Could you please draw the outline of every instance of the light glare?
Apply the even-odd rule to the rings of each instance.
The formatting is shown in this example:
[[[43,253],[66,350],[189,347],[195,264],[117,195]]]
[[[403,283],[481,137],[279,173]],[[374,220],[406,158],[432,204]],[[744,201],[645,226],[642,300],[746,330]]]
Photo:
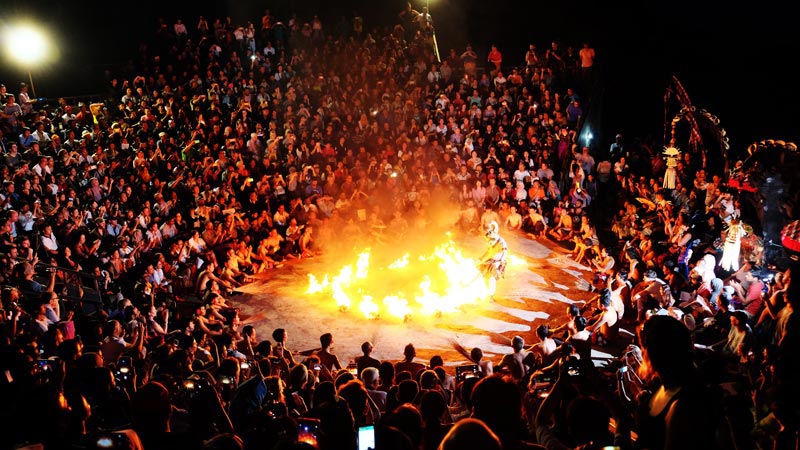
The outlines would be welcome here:
[[[45,36],[40,30],[28,25],[11,27],[6,33],[6,48],[9,55],[19,63],[27,65],[35,64],[43,60],[47,53],[47,42]]]

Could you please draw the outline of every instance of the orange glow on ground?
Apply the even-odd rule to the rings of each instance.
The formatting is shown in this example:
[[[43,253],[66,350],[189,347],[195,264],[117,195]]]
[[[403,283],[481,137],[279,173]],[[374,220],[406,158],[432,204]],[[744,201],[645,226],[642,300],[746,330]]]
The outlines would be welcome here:
[[[334,301],[329,303],[342,311],[356,311],[367,319],[388,318],[406,320],[412,317],[436,316],[456,312],[465,305],[475,305],[487,301],[494,293],[490,283],[481,275],[477,259],[466,257],[451,239],[431,249],[414,254],[406,253],[399,257],[381,254],[373,249],[365,249],[355,257],[353,262],[345,264],[334,272],[320,275],[308,274],[307,295],[317,297],[323,306],[328,298]],[[519,258],[509,257],[509,266],[525,262]]]

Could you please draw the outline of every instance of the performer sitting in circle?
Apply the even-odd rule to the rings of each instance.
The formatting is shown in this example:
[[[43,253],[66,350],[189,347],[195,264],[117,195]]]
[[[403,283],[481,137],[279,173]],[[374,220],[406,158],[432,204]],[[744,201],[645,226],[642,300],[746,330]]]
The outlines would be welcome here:
[[[499,234],[499,227],[497,222],[492,221],[487,226],[484,235],[488,242],[488,247],[480,259],[480,264],[479,268],[489,284],[490,295],[493,301],[493,296],[496,289],[496,281],[503,276],[506,267],[507,245],[505,241]]]

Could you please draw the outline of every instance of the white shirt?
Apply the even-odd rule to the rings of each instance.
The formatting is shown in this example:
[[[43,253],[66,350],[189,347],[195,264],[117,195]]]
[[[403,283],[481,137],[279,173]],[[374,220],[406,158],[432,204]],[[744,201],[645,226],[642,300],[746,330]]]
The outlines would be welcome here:
[[[41,237],[42,244],[47,250],[58,251],[59,247],[58,246],[57,240],[55,235],[51,233],[49,236],[43,234]]]
[[[27,233],[33,230],[33,226],[36,218],[33,216],[32,212],[29,211],[23,214],[20,214],[19,218],[18,223]]]
[[[33,109],[29,95],[25,92],[20,92],[17,98],[19,99],[19,104],[24,114],[30,113]]]
[[[153,284],[161,286],[161,285],[168,284],[169,280],[166,279],[163,272],[163,269],[156,268],[152,274],[148,277],[148,281]]]
[[[158,230],[154,231],[150,230],[146,233],[148,241],[149,242],[153,242],[155,241],[157,245],[161,245],[162,241],[162,236],[160,231]]]
[[[32,133],[33,139],[37,142],[44,143],[52,141],[48,133],[43,131],[41,133],[37,130]]]
[[[165,239],[169,239],[173,237],[177,234],[177,228],[174,224],[170,225],[169,223],[164,223],[161,227],[160,231],[163,238]]]
[[[205,251],[206,247],[206,243],[202,237],[192,237],[186,242],[194,252],[201,253]]]

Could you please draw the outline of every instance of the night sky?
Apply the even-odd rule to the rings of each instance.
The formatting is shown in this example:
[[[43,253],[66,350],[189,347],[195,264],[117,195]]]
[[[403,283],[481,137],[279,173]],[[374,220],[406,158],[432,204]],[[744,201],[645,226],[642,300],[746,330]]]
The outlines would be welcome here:
[[[769,138],[799,142],[796,107],[799,97],[792,57],[800,48],[793,16],[786,5],[761,2],[719,6],[686,1],[660,2],[574,2],[429,0],[442,55],[454,47],[459,54],[469,41],[483,59],[490,44],[496,44],[510,64],[520,64],[529,42],[544,50],[552,39],[578,48],[587,40],[598,53],[596,62],[603,73],[602,134],[601,146],[605,147],[614,134],[662,139],[664,118],[664,93],[672,74],[682,81],[695,105],[717,115],[730,136],[733,149],[741,151],[754,141]],[[356,9],[365,17],[367,28],[394,20],[405,2],[396,0],[336,0],[248,2],[240,0],[195,1],[190,12],[184,2],[146,0],[128,3],[99,1],[5,0],[0,8],[0,25],[11,23],[22,15],[33,17],[49,26],[57,37],[61,53],[58,61],[32,71],[38,96],[50,97],[86,95],[103,92],[103,70],[134,56],[138,43],[152,36],[159,16],[171,24],[180,16],[191,30],[200,14],[208,18],[230,16],[235,23],[258,22],[266,7],[279,18],[287,19],[293,11],[303,20],[318,12],[328,26],[341,16],[350,17]],[[0,59],[0,80],[16,93],[19,81],[27,81],[27,73]],[[419,10],[425,1],[411,2]]]

